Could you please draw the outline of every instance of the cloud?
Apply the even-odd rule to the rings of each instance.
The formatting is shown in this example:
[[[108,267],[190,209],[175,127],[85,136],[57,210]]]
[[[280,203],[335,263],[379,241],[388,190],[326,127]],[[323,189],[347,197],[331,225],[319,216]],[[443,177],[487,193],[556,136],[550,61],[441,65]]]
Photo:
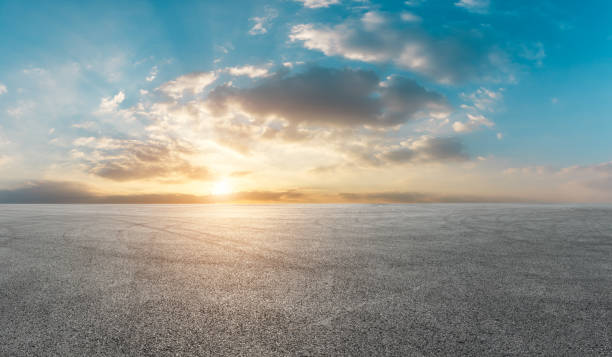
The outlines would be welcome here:
[[[410,12],[402,12],[400,16],[402,21],[409,22],[421,22],[422,20],[420,17]]]
[[[310,170],[307,171],[314,174],[327,174],[336,172],[340,167],[339,165],[322,165],[310,169]]]
[[[12,158],[6,155],[0,154],[0,167],[1,167],[7,164],[11,161],[12,161]],[[0,142],[1,145],[3,143],[1,142]]]
[[[98,194],[93,191],[87,186],[81,183],[56,181],[33,181],[27,183],[20,187],[9,189],[0,190],[0,203],[40,203],[44,204],[91,203],[139,203],[143,204],[164,203],[208,203],[206,197],[182,194],[146,194],[124,195],[104,195]]]
[[[235,171],[231,173],[230,176],[235,177],[242,177],[250,175],[254,172],[251,171]]]
[[[111,97],[106,97],[102,98],[98,111],[100,113],[111,113],[115,111],[118,107],[124,100],[125,99],[125,95],[123,91],[119,91],[115,96]]]
[[[107,195],[95,193],[90,187],[81,183],[56,181],[31,181],[18,188],[0,190],[0,203],[53,203],[57,204],[68,203],[118,203],[161,204],[186,204],[195,203],[232,202],[303,202],[309,199],[307,194],[295,190],[275,191],[252,191],[240,192],[223,197],[190,195],[191,194],[144,194],[122,195]]]
[[[586,187],[609,194],[612,190],[612,162],[605,162],[603,163],[587,166],[569,168],[564,171],[566,172],[575,173],[577,172],[590,178],[584,181]]]
[[[474,115],[467,113],[468,121],[462,122],[457,121],[453,123],[453,131],[460,133],[464,133],[471,132],[482,126],[493,127],[494,123],[482,115]]]
[[[518,182],[524,181],[523,185],[533,185],[534,182],[539,182],[545,185],[544,189],[552,193],[551,197],[557,201],[588,202],[612,202],[612,161],[585,165],[578,165],[566,167],[558,167],[542,165],[536,166],[511,167],[503,170],[503,174],[511,177],[513,181]]]
[[[0,203],[86,203],[91,201],[91,194],[85,185],[79,183],[65,182],[41,181],[35,181],[25,184],[24,186],[13,189],[0,190]]]
[[[264,67],[260,67],[249,65],[237,67],[229,67],[224,70],[233,76],[247,76],[251,78],[256,78],[265,77],[269,75],[268,68]]]
[[[295,66],[302,65],[306,63],[302,61],[297,61],[295,62],[283,62],[282,65],[288,68],[293,68]]]
[[[500,88],[497,90],[491,90],[484,87],[481,87],[474,92],[469,94],[461,93],[461,97],[467,101],[471,104],[462,106],[463,108],[468,109],[485,112],[493,112],[497,110],[497,107],[503,97],[504,88]]]
[[[11,142],[7,137],[1,124],[0,127],[0,147],[11,143]]]
[[[174,99],[179,99],[185,95],[183,94],[196,95],[203,93],[204,88],[213,83],[217,79],[217,74],[213,72],[196,72],[187,74],[165,83],[156,89]]]
[[[492,128],[496,124],[487,117],[482,113],[492,113],[496,112],[503,97],[504,88],[500,88],[497,90],[491,90],[484,87],[481,87],[474,92],[469,94],[461,93],[461,97],[470,104],[462,104],[461,108],[465,110],[468,121],[455,121],[452,126],[454,131],[460,133],[469,133],[482,127]]]
[[[374,11],[369,11],[364,14],[361,20],[362,24],[364,25],[364,27],[370,30],[375,30],[386,23],[386,19],[381,13]]]
[[[458,161],[464,161],[469,158],[462,143],[458,138],[450,137],[446,138],[442,137],[433,137],[425,136],[403,144],[401,148],[395,149],[382,154],[382,158],[388,162],[395,163],[423,162]]]
[[[9,91],[8,90],[6,86],[7,85],[5,85],[1,83],[0,84],[0,95],[5,94]]]
[[[366,167],[377,167],[388,164],[458,161],[468,159],[460,140],[452,138],[437,138],[424,135],[414,137],[407,133],[397,134],[404,123],[449,114],[450,109],[444,97],[438,93],[427,90],[411,79],[393,75],[381,80],[374,71],[328,68],[315,66],[293,73],[284,68],[257,82],[251,88],[239,88],[229,85],[221,85],[212,90],[204,103],[210,115],[216,143],[232,149],[243,155],[250,155],[260,147],[270,149],[270,145],[290,145],[301,150],[321,149],[336,156],[335,160],[340,166],[345,164]]]
[[[543,61],[546,57],[546,52],[542,43],[540,42],[536,42],[530,45],[524,44],[521,47],[520,56],[525,59],[529,61],[534,62],[536,66],[542,66]]]
[[[148,76],[146,77],[146,81],[151,82],[157,77],[158,72],[158,68],[157,66],[153,66],[150,71]]]
[[[463,32],[457,29],[449,36],[431,36],[415,25],[415,21],[401,21],[401,16],[391,16],[376,12],[367,12],[360,20],[350,19],[335,26],[308,24],[299,24],[292,27],[290,37],[291,42],[301,42],[305,48],[320,51],[329,56],[340,56],[348,59],[373,63],[393,63],[398,66],[429,77],[441,83],[456,83],[475,78],[488,78],[508,71],[504,53],[494,46],[487,43],[487,39],[481,32],[467,30]]]
[[[489,10],[490,0],[461,0],[457,2],[456,1],[455,6],[463,8],[471,12],[481,14],[486,14]]]
[[[373,193],[341,193],[339,196],[348,202],[371,203],[487,203],[510,202],[525,202],[529,200],[512,197],[506,197],[492,196],[492,197],[473,195],[448,195],[414,192],[377,192]]]
[[[390,77],[381,82],[377,75],[371,71],[312,67],[304,72],[291,75],[284,71],[279,72],[267,79],[261,81],[253,88],[242,89],[226,85],[216,87],[209,95],[207,104],[212,111],[218,115],[226,113],[231,105],[238,106],[244,111],[261,118],[272,117],[279,117],[293,125],[304,124],[332,127],[354,127],[365,125],[376,127],[385,127],[398,125],[415,118],[418,111],[439,110],[446,108],[446,101],[440,94],[426,90],[413,80],[397,76]]]
[[[17,118],[25,116],[33,112],[36,107],[35,102],[28,100],[19,100],[16,105],[11,107],[6,110],[6,112],[9,116]]]
[[[234,199],[241,201],[266,202],[301,202],[307,195],[296,190],[278,191],[261,191],[241,192],[235,195]]]
[[[304,7],[311,8],[326,8],[330,6],[330,5],[339,4],[341,0],[295,0],[302,3]]]
[[[84,122],[76,123],[72,124],[72,127],[75,128],[87,130],[90,130],[97,127],[98,125],[96,122],[92,121],[86,121]]]
[[[262,35],[268,32],[267,26],[272,20],[278,16],[278,12],[273,8],[265,7],[265,15],[260,17],[254,17],[250,19],[254,24],[249,31],[249,35]]]
[[[205,167],[192,164],[188,157],[196,151],[186,144],[175,140],[159,140],[149,139],[145,141],[87,137],[82,137],[74,140],[73,156],[82,158],[88,172],[94,175],[116,181],[150,180],[180,182],[190,180],[211,180],[211,174]]]
[[[0,203],[43,203],[48,204],[83,203],[148,204],[188,204],[226,202],[268,202],[285,203],[326,202],[335,203],[339,202],[354,203],[396,203],[479,202],[520,202],[525,200],[509,197],[493,197],[470,195],[446,195],[417,192],[369,192],[353,193],[349,192],[336,194],[330,193],[312,193],[293,189],[289,190],[269,191],[254,191],[238,192],[231,195],[221,196],[202,196],[187,194],[146,194],[118,195],[108,195],[97,193],[87,186],[80,183],[55,181],[33,181],[16,188],[0,190]]]
[[[419,6],[425,2],[427,0],[406,0],[404,3],[405,5],[414,7]]]

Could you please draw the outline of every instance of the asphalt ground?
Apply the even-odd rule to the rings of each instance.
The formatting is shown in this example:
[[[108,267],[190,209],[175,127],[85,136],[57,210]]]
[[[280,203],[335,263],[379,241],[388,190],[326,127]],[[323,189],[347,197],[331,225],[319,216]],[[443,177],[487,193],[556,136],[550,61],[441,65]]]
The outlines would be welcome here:
[[[0,205],[0,356],[185,355],[394,355],[398,356],[477,355],[612,355],[612,206],[436,204],[420,205]]]

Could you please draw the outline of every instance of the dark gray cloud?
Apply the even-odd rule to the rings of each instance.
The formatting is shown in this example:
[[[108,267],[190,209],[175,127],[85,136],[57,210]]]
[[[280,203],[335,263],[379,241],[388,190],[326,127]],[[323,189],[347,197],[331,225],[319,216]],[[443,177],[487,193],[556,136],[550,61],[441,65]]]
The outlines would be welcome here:
[[[70,182],[46,181],[32,181],[20,187],[12,189],[0,190],[0,203],[39,204],[66,204],[123,203],[143,204],[164,203],[206,203],[211,201],[206,198],[192,195],[178,194],[148,194],[126,195],[102,195],[94,193],[85,184]]]
[[[496,197],[461,195],[444,195],[414,192],[380,192],[358,193],[321,194],[305,192],[298,190],[266,191],[256,191],[240,192],[226,196],[201,196],[185,194],[147,194],[125,195],[106,195],[96,194],[83,184],[68,182],[42,181],[34,181],[17,188],[0,190],[0,203],[18,203],[22,204],[31,203],[58,204],[70,203],[91,204],[111,203],[122,204],[186,204],[228,202],[265,202],[288,203],[328,202],[367,203],[397,203],[476,202],[518,202],[527,201],[511,197]]]
[[[86,186],[80,183],[45,181],[34,181],[17,188],[11,189],[0,190],[0,203],[86,203],[91,202],[92,195]]]
[[[418,111],[448,111],[445,100],[442,95],[427,90],[412,80],[398,76],[382,81],[373,71],[345,69],[335,69],[319,67],[312,67],[302,73],[290,74],[286,71],[279,71],[272,77],[262,80],[253,88],[242,89],[226,85],[217,87],[208,95],[207,106],[217,115],[226,113],[231,104],[240,106],[244,111],[261,118],[274,116],[284,118],[293,125],[303,124],[333,127],[354,127],[362,125],[377,127],[393,126],[413,119]]]
[[[463,32],[454,27],[453,32],[445,34],[440,29],[435,36],[424,31],[417,21],[402,20],[400,15],[368,12],[360,19],[350,19],[335,26],[308,24],[295,25],[292,29],[290,39],[295,42],[301,42],[305,48],[320,51],[329,56],[341,56],[349,59],[375,63],[393,63],[398,66],[432,78],[441,83],[456,83],[475,78],[482,78],[506,71],[505,54],[488,40],[482,31],[471,29]]]

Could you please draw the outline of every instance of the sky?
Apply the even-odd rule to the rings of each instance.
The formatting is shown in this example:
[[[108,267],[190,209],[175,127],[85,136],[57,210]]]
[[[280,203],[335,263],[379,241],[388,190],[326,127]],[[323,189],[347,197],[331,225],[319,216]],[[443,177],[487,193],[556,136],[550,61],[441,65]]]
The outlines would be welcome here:
[[[211,1],[0,1],[0,202],[153,203],[245,202],[612,202],[612,1],[409,0],[405,1],[345,0]]]

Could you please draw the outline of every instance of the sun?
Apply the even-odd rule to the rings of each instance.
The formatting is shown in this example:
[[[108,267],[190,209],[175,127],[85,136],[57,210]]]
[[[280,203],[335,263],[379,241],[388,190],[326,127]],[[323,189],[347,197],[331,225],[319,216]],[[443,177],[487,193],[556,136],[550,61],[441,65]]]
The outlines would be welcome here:
[[[232,193],[232,188],[230,184],[227,180],[223,180],[215,183],[212,188],[211,193],[213,195],[227,195]]]

